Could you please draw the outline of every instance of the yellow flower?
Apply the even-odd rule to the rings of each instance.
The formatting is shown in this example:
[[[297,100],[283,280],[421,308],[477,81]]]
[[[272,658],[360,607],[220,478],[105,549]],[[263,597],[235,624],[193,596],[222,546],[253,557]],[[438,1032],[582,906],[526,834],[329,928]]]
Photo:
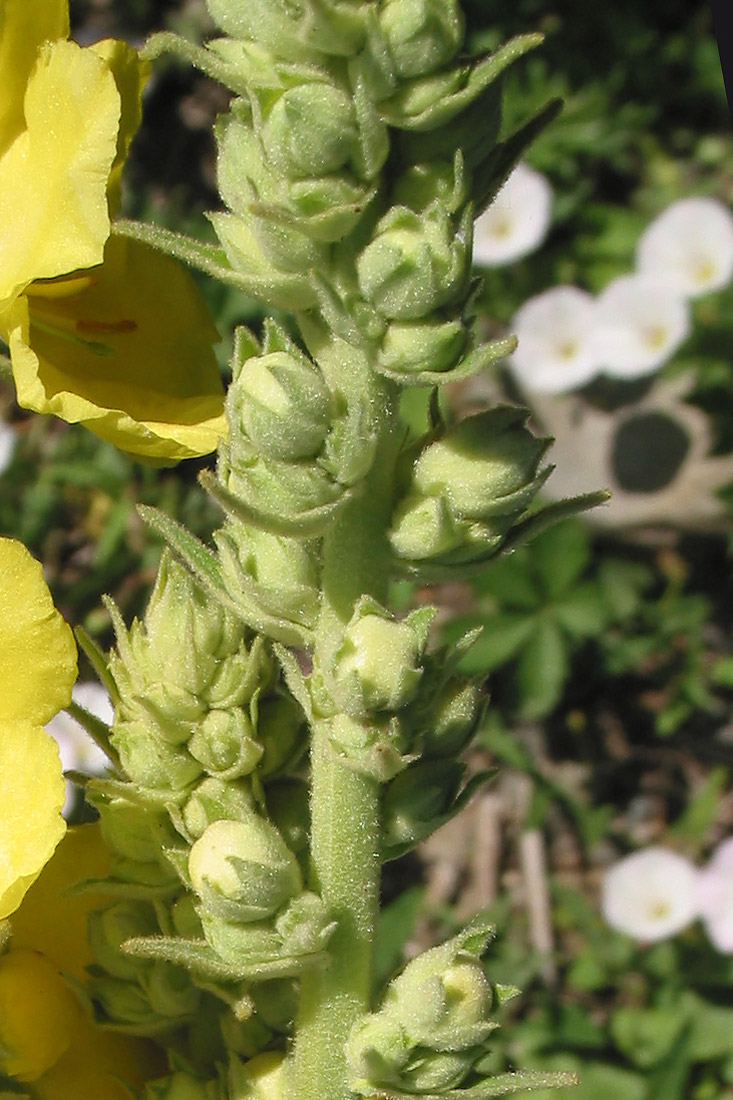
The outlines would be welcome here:
[[[147,458],[180,459],[213,451],[225,430],[222,383],[211,345],[219,339],[194,281],[177,263],[136,242],[110,239],[109,211],[119,206],[120,173],[133,135],[139,123],[141,96],[148,69],[131,48],[113,39],[84,48],[68,40],[68,0],[2,0],[0,7],[0,335],[9,346],[19,404],[81,424],[123,449]]]
[[[78,1100],[79,1096],[105,1100],[129,1100],[128,1085],[137,1091],[150,1078],[164,1073],[166,1066],[161,1050],[149,1041],[104,1031],[95,1024],[88,1009],[74,993],[66,978],[81,986],[92,958],[85,931],[88,912],[105,901],[102,891],[86,890],[78,894],[73,887],[83,880],[103,877],[109,870],[109,857],[97,825],[86,825],[70,830],[12,918],[11,949],[0,960],[0,1071],[29,1085],[34,1100]]]
[[[55,609],[39,565],[21,543],[8,539],[0,539],[0,764],[0,919],[12,914],[54,850],[66,830],[61,811],[66,793],[56,744],[42,727],[60,708],[68,704],[77,670],[75,641],[68,626]]]
[[[180,459],[212,452],[225,431],[222,385],[211,345],[219,338],[193,280],[177,262],[146,245],[123,237],[110,237],[102,266],[50,282],[34,282],[16,301],[10,312],[8,339],[19,404],[36,411],[54,414],[70,422],[80,422],[119,448],[145,457]]]

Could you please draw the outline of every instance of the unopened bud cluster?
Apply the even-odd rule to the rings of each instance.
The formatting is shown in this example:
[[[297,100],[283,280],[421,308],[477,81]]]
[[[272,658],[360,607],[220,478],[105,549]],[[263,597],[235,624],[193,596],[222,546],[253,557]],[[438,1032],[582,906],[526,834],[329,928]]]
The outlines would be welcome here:
[[[364,1017],[352,1030],[347,1049],[354,1090],[365,1096],[386,1089],[411,1094],[442,1094],[470,1083],[475,1067],[490,1052],[490,1037],[499,1024],[491,1014],[516,990],[494,986],[487,977],[481,959],[493,932],[492,927],[479,922],[439,947],[427,951],[408,963],[404,971],[389,984],[379,1010]]]

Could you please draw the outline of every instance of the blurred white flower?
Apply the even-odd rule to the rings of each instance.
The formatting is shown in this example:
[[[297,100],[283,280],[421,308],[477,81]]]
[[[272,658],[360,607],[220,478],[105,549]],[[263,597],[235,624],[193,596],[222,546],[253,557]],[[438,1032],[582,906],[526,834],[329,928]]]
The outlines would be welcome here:
[[[491,204],[475,221],[473,256],[477,264],[488,266],[501,266],[519,259],[536,250],[546,237],[551,222],[552,190],[546,177],[520,162],[515,168]]]
[[[689,308],[684,298],[663,281],[644,275],[634,274],[619,277],[608,284],[598,298],[596,304],[596,321],[593,339],[596,357],[604,373],[619,378],[633,378],[649,374],[669,359],[690,333]]]
[[[529,390],[541,393],[561,393],[585,384],[599,372],[599,364],[594,341],[596,308],[594,299],[587,292],[572,286],[557,286],[529,299],[518,311],[512,320],[511,330],[518,337],[518,346],[508,361],[519,382]]]
[[[45,727],[58,743],[61,762],[64,771],[73,770],[92,775],[104,774],[109,762],[107,757],[78,722],[64,711],[60,711]],[[73,687],[72,696],[74,701],[107,724],[111,724],[113,717],[113,709],[106,690],[98,684],[91,682],[79,682]],[[73,782],[66,780],[66,801],[62,812],[66,815],[73,806],[75,795]]]
[[[18,433],[11,425],[0,419],[0,475],[8,467],[12,459],[13,453],[18,437]]]
[[[665,280],[680,294],[692,298],[725,287],[733,277],[733,214],[719,201],[713,198],[693,197],[674,202],[650,224],[640,238],[637,248],[637,269],[644,274]]]
[[[661,847],[652,846],[621,859],[604,876],[601,893],[601,909],[605,920],[613,928],[643,943],[650,943],[665,939],[679,932],[698,916],[696,892],[697,873],[693,864],[680,855]]]
[[[697,887],[697,900],[701,917],[710,940],[717,950],[726,954],[733,954],[733,837],[719,844],[707,866],[698,872]]]

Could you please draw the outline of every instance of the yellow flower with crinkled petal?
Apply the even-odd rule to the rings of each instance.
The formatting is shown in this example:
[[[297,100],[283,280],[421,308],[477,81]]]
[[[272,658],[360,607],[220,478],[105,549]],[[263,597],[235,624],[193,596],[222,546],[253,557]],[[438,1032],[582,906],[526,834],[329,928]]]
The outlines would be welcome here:
[[[81,423],[122,449],[152,459],[179,459],[212,452],[225,431],[223,388],[212,346],[219,338],[194,281],[177,263],[136,242],[111,239],[109,213],[118,209],[122,167],[141,114],[141,94],[150,67],[126,43],[109,39],[84,48],[68,40],[68,0],[2,0],[0,7],[0,336],[8,344],[19,403],[27,408]]]
[[[42,727],[57,711],[69,703],[77,672],[76,649],[71,630],[55,609],[40,566],[20,542],[0,538],[0,768],[0,919],[13,913],[51,855],[66,830],[61,811],[64,802],[65,788],[56,744]]]

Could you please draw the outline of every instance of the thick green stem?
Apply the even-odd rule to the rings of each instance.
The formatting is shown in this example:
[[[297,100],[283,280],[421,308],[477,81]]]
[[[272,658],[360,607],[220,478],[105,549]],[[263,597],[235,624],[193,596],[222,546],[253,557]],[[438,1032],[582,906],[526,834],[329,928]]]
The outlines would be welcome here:
[[[300,1010],[296,1031],[293,1100],[344,1100],[349,1095],[344,1045],[353,1024],[369,1007],[373,948],[379,901],[379,783],[347,767],[332,750],[325,723],[315,723],[311,752],[311,852],[313,883],[338,923],[330,943],[328,967],[302,977]],[[379,395],[383,403],[383,429],[377,458],[363,495],[347,506],[324,542],[323,610],[317,633],[315,657],[323,666],[329,661],[360,595],[369,594],[383,602],[386,598],[389,575],[387,534],[392,497],[396,446],[391,395],[385,387]]]

